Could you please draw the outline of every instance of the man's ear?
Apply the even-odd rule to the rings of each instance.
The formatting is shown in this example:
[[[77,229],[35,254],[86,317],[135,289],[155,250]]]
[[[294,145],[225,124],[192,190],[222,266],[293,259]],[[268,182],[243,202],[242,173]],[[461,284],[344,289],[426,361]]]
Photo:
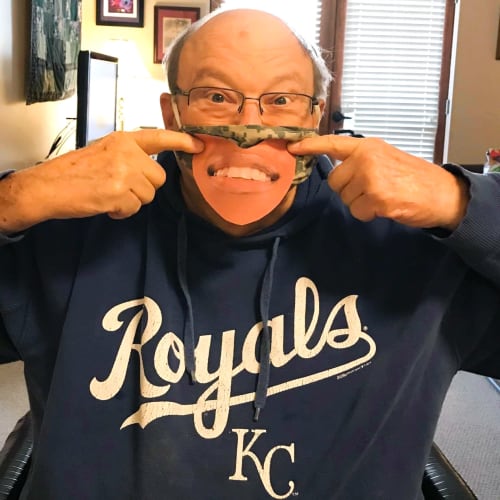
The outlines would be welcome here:
[[[172,107],[172,95],[167,93],[162,93],[160,96],[160,103],[163,121],[166,129],[175,130],[179,129],[176,124]]]
[[[319,127],[320,122],[323,116],[326,104],[326,102],[324,99],[320,99],[318,104],[319,105],[314,107],[314,111],[315,127]]]

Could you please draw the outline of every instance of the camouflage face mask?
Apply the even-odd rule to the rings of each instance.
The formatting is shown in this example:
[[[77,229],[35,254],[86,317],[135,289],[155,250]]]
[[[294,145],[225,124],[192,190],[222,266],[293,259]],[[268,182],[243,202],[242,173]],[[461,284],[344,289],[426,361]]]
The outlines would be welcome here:
[[[231,125],[209,126],[193,126],[185,125],[180,130],[193,135],[197,134],[215,136],[230,140],[237,144],[241,148],[247,149],[269,139],[279,139],[289,141],[298,141],[308,137],[313,137],[319,135],[315,129],[283,126],[279,127],[270,127],[258,125]],[[314,155],[296,156],[295,174],[291,184],[299,184],[307,179],[316,163],[317,159]],[[192,159],[193,155],[188,153],[178,151],[175,152],[179,165],[192,169]]]
[[[181,152],[175,152],[180,167],[191,170],[194,181],[207,204],[221,217],[228,222],[238,225],[246,225],[262,219],[278,207],[285,199],[293,185],[304,181],[309,176],[316,161],[314,156],[295,156],[288,152],[286,143],[317,135],[316,130],[290,127],[265,127],[258,125],[230,125],[228,126],[184,126],[179,129],[195,136],[204,142],[205,147],[202,152],[194,155]]]

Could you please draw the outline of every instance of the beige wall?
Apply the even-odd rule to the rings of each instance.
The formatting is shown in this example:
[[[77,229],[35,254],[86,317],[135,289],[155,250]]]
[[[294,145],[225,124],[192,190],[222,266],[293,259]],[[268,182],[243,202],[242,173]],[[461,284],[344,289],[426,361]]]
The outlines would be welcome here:
[[[76,100],[72,98],[60,102],[38,103],[26,106],[24,93],[26,64],[28,51],[28,24],[29,15],[26,0],[17,0],[11,2],[1,1],[0,30],[0,169],[25,167],[43,159],[46,155],[56,135],[66,125],[66,117],[75,116],[76,110]]]
[[[457,53],[451,119],[448,155],[448,161],[466,164],[485,163],[485,150],[491,147],[500,147],[500,60],[495,60],[500,12],[500,0],[461,0],[458,33]]]
[[[448,160],[465,163],[483,163],[486,148],[500,145],[500,61],[495,61],[495,54],[500,6],[499,0],[461,0],[461,4],[453,104],[452,109]],[[55,136],[66,125],[66,117],[76,115],[76,102],[74,98],[56,102],[25,105],[24,92],[24,79],[27,56],[28,24],[27,0],[13,0],[9,2],[3,1],[0,19],[0,117],[2,125],[0,129],[0,169],[8,167],[19,168],[30,165],[44,158]],[[83,17],[82,48],[104,52],[110,39],[126,39],[134,42],[143,61],[146,73],[132,85],[133,97],[127,100],[128,109],[135,102],[133,111],[134,119],[127,124],[129,128],[141,125],[161,125],[157,103],[160,92],[165,89],[161,66],[153,63],[153,14],[155,4],[204,5],[203,14],[207,11],[208,0],[145,0],[145,28],[126,28],[95,25],[95,0],[83,0]]]
[[[95,25],[95,0],[83,0],[82,19],[83,26],[82,35],[82,49],[103,50],[107,48],[109,40],[116,39],[127,39],[135,42],[144,63],[152,78],[163,80],[163,74],[161,64],[153,64],[154,17],[154,6],[157,5],[195,6],[200,7],[201,15],[205,15],[208,11],[209,0],[145,0],[145,5],[144,28],[130,28],[105,26]]]
[[[200,7],[201,17],[209,12],[209,0],[173,0],[167,1],[145,0],[144,28],[130,28],[95,25],[95,1],[84,0],[82,14],[83,27],[82,34],[82,48],[119,56],[121,66],[128,63],[134,66],[134,78],[125,77],[119,80],[120,89],[119,93],[124,99],[124,129],[129,130],[142,126],[163,126],[159,104],[159,96],[166,88],[162,65],[153,63],[154,39],[154,5],[160,5],[193,6]],[[126,45],[132,46],[125,48],[125,55],[123,49],[112,47],[119,41],[127,40]]]
[[[55,137],[67,123],[66,117],[76,117],[76,101],[75,97],[60,101],[26,105],[24,92],[26,63],[28,55],[29,29],[29,2],[25,0],[1,1],[0,26],[0,170],[7,168],[21,168],[32,165],[46,156]],[[82,0],[82,49],[104,51],[110,39],[128,39],[134,42],[143,61],[147,73],[135,81],[131,89],[134,96],[125,103],[133,118],[128,122],[128,129],[142,125],[151,126],[162,126],[158,101],[160,93],[165,90],[163,75],[160,64],[153,64],[154,5],[173,5],[200,6],[202,16],[208,12],[209,0],[145,0],[145,28],[131,28],[100,26],[95,25],[95,0]],[[72,139],[68,145],[68,149],[75,143]]]

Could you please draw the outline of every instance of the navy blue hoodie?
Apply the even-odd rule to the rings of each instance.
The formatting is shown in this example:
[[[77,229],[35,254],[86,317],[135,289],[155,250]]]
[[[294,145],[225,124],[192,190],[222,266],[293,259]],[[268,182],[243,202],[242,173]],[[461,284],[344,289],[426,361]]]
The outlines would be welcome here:
[[[178,171],[171,153],[159,157],[169,172],[154,201],[134,216],[117,222],[104,215],[80,220],[47,222],[31,228],[22,239],[0,247],[0,362],[23,359],[34,424],[35,446],[24,500],[55,500],[262,499],[266,498],[410,500],[420,498],[422,474],[443,400],[453,375],[460,369],[500,377],[500,175],[467,175],[472,197],[464,223],[450,236],[407,228],[383,218],[366,224],[355,220],[324,181],[330,164],[323,158],[309,180],[299,186],[295,204],[283,219],[262,233],[235,239],[186,211],[179,189]]]

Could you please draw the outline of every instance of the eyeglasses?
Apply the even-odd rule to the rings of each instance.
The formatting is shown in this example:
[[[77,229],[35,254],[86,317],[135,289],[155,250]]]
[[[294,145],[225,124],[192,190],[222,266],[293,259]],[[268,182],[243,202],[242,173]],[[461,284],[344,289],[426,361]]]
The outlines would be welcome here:
[[[306,94],[282,92],[272,92],[264,93],[257,97],[248,97],[238,91],[233,89],[214,87],[195,87],[185,91],[179,88],[174,90],[174,94],[187,96],[187,105],[211,118],[229,120],[242,112],[246,100],[254,100],[258,102],[260,114],[273,121],[297,119],[313,112],[314,106],[320,104],[317,98]]]

